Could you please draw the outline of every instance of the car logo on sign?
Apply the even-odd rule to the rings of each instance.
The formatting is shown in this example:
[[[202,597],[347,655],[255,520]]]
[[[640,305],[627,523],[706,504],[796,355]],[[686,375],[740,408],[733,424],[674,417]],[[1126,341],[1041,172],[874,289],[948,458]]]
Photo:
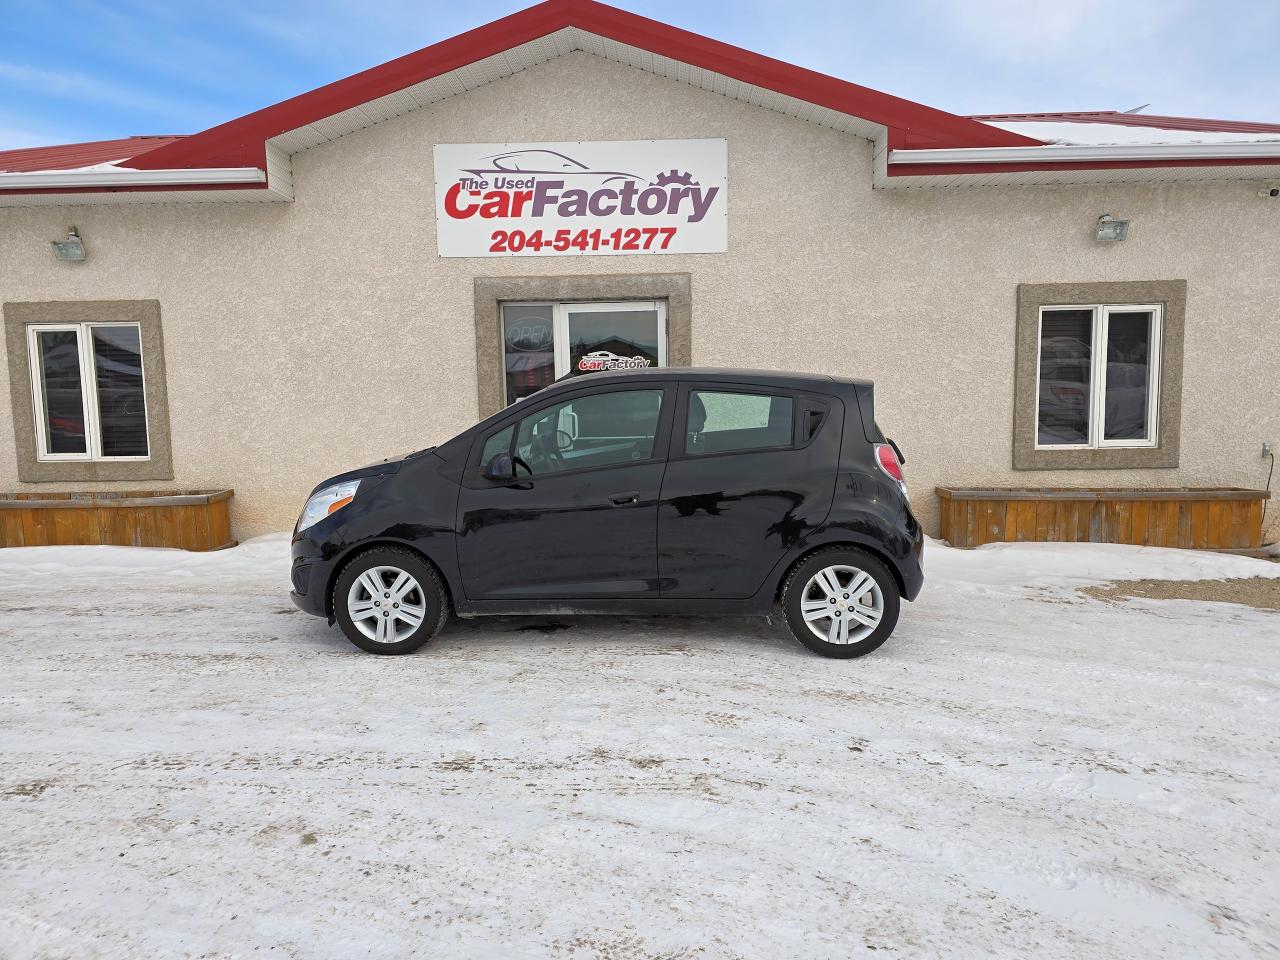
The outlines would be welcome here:
[[[582,357],[578,363],[578,370],[584,372],[595,372],[609,370],[634,369],[648,368],[652,362],[641,354],[630,357],[619,356],[608,351],[595,351]]]

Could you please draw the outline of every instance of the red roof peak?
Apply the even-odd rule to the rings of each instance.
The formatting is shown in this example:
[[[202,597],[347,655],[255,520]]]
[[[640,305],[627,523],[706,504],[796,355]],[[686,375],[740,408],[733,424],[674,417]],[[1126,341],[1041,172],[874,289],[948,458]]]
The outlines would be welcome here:
[[[871,121],[940,146],[999,146],[1038,145],[1039,141],[780,61],[591,0],[545,0],[539,4],[354,75],[214,127],[131,160],[131,164],[149,169],[170,168],[265,166],[265,142],[271,138],[571,27],[810,103]]]

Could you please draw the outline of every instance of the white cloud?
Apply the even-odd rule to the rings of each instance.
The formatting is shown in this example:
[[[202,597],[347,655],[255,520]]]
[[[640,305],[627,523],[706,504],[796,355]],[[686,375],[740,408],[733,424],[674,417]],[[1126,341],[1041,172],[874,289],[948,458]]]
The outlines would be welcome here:
[[[1185,0],[978,0],[966,0],[962,3],[945,0],[928,0],[924,5],[933,19],[979,52],[1014,61],[1033,61],[1050,58],[1074,57],[1086,71],[1092,58],[1099,58],[1160,34],[1183,17],[1189,8]]]
[[[0,150],[11,150],[46,145],[51,142],[48,136],[31,130],[18,128],[0,127]]]
[[[71,71],[47,69],[9,61],[0,61],[0,78],[47,97],[103,103],[117,107],[171,117],[189,117],[195,109],[192,105],[172,98],[159,97],[120,86],[90,75]]]

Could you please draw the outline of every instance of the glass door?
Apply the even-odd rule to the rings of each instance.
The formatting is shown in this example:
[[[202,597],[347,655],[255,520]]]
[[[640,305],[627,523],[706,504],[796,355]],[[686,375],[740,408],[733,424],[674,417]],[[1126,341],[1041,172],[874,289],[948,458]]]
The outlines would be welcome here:
[[[506,377],[506,404],[512,403],[563,377],[608,370],[649,368],[666,365],[666,304],[663,300],[608,302],[503,303],[504,353]]]

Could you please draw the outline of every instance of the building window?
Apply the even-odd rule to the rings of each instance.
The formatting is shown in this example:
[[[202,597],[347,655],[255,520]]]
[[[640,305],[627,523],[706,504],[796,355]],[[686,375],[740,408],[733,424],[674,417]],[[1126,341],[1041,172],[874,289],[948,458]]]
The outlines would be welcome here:
[[[1116,281],[1018,285],[1012,466],[1020,470],[1173,468],[1179,462],[1182,369],[1187,285],[1183,280]]]
[[[17,471],[19,482],[50,483],[169,480],[173,474],[160,304],[153,300],[130,301],[67,301],[7,303],[3,305]]]
[[[1040,309],[1036,426],[1036,447],[1050,449],[1083,449],[1109,447],[1152,447],[1157,446],[1160,372],[1161,305],[1097,305],[1045,306]]]
[[[613,302],[510,302],[501,304],[505,377],[505,403],[509,405],[564,377],[609,369],[666,366],[666,302],[658,300]]]
[[[28,325],[27,332],[34,401],[38,459],[46,461],[71,460],[91,461],[145,459],[149,456],[145,387],[140,327],[136,324],[79,323],[66,325]]]

